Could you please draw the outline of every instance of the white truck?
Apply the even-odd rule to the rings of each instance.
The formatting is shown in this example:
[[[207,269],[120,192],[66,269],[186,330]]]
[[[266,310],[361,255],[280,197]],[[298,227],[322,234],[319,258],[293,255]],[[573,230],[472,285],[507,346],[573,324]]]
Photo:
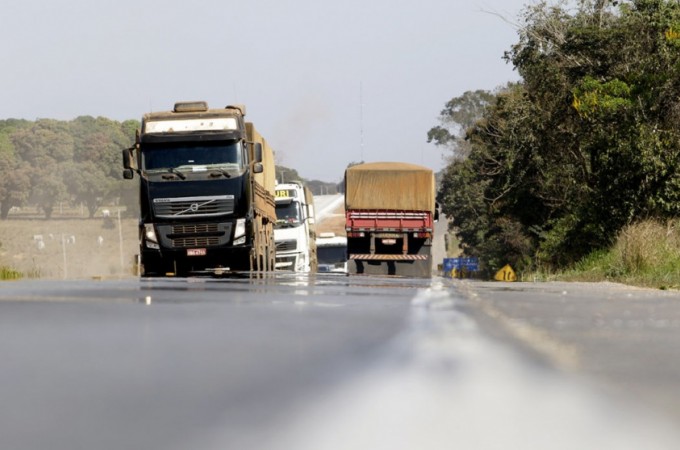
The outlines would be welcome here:
[[[290,183],[278,184],[275,189],[276,221],[274,228],[274,234],[276,250],[275,269],[280,270],[288,270],[298,272],[317,272],[317,258],[315,216],[313,197],[310,189],[300,183]]]
[[[317,240],[318,273],[347,273],[347,238],[344,236],[337,236],[331,232],[326,233],[320,233]]]

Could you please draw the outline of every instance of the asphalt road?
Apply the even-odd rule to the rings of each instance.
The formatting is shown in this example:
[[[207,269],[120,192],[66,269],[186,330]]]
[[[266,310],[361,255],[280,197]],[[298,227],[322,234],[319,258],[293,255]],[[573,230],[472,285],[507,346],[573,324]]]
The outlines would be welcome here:
[[[316,218],[318,222],[322,221],[327,217],[333,214],[336,209],[343,205],[344,201],[344,196],[341,194],[337,194],[333,195],[318,195],[314,196],[314,202]]]
[[[636,404],[660,410],[680,425],[680,304],[680,292],[638,288],[610,283],[468,283],[463,289],[471,300],[471,310],[488,333],[511,339],[550,364],[570,373],[579,374],[606,390],[632,398]]]
[[[366,449],[680,449],[678,351],[675,345],[680,332],[679,294],[632,289],[611,285],[477,283],[464,281],[279,274],[266,278],[6,282],[0,285],[0,448],[5,449]]]

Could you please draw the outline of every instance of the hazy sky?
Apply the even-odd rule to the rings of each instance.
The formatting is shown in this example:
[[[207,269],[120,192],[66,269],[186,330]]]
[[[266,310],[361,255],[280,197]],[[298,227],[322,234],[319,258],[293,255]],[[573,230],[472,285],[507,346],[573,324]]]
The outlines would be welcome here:
[[[446,101],[472,89],[493,89],[519,77],[501,58],[517,39],[517,30],[495,14],[515,21],[524,6],[534,0],[335,0],[206,0],[196,1],[94,0],[4,1],[0,22],[3,62],[0,72],[0,118],[49,118],[69,120],[81,115],[102,116],[117,120],[139,119],[144,112],[167,110],[178,100],[206,100],[212,108],[234,103],[246,103],[248,116],[273,147],[281,164],[294,168],[304,177],[338,182],[350,161],[401,161],[424,165],[439,171],[444,165],[441,151],[425,141],[427,132],[434,125]]]

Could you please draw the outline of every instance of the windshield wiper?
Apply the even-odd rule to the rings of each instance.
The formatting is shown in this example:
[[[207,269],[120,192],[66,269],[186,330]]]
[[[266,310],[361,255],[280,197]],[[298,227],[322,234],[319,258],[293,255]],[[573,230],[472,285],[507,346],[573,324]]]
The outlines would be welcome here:
[[[278,219],[275,224],[275,228],[292,228],[297,226],[301,223],[298,221],[291,221],[284,219]]]
[[[219,173],[223,175],[227,178],[231,178],[231,174],[227,171],[225,169],[219,168],[214,168],[209,170],[211,170],[210,176],[220,176],[213,171],[218,171]]]
[[[171,167],[167,169],[168,172],[177,175],[180,179],[184,180],[186,179],[186,175],[180,171],[175,168]]]

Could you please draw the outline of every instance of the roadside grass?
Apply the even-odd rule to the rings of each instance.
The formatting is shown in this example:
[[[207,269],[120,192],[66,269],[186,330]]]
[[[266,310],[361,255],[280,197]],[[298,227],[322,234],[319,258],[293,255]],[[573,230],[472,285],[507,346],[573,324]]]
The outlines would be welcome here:
[[[597,251],[585,258],[572,269],[547,277],[555,280],[574,281],[612,281],[632,285],[662,289],[680,289],[680,220],[675,220],[664,223],[652,220],[647,220],[636,224],[629,225],[620,233],[611,249],[602,251]]]
[[[0,268],[0,280],[17,280],[23,278],[23,274],[20,272],[9,267],[3,267],[5,266],[1,267]]]

